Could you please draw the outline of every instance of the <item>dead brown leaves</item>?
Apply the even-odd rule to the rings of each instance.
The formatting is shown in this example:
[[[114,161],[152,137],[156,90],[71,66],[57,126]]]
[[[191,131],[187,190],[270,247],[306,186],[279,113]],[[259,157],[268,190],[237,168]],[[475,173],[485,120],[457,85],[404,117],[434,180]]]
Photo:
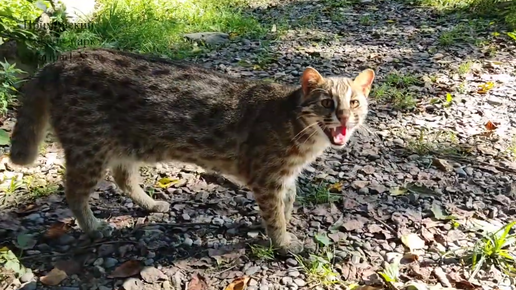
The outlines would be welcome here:
[[[189,290],[208,290],[209,288],[205,278],[198,273],[195,273],[192,277],[186,289]]]
[[[57,268],[53,268],[47,275],[41,277],[40,280],[41,283],[48,286],[55,286],[62,282],[63,280],[67,278],[67,276],[66,272],[61,270]]]
[[[143,266],[141,262],[137,260],[129,260],[117,267],[111,274],[106,277],[111,278],[125,278],[133,276],[139,274],[140,272],[143,268]]]
[[[245,276],[243,277],[241,277],[234,280],[224,289],[226,290],[245,290],[250,279],[249,277]]]

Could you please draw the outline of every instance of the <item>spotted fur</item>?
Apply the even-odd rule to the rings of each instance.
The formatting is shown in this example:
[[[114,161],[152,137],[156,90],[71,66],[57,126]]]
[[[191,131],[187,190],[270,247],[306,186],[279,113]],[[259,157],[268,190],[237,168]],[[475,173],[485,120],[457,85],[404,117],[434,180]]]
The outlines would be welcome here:
[[[194,65],[107,49],[87,49],[72,52],[68,58],[46,66],[23,87],[22,103],[13,133],[10,158],[14,164],[25,165],[32,163],[36,158],[38,145],[43,138],[47,122],[52,127],[64,150],[66,162],[65,190],[68,203],[82,230],[95,237],[110,236],[112,228],[94,216],[88,203],[89,193],[109,167],[118,186],[141,207],[149,211],[169,212],[169,203],[150,198],[139,185],[138,167],[141,162],[161,162],[173,160],[195,164],[231,177],[251,189],[260,208],[267,232],[276,247],[282,252],[301,252],[303,244],[287,230],[296,194],[295,182],[300,170],[330,146],[341,149],[345,144],[332,144],[324,130],[344,124],[349,127],[346,142],[357,127],[364,122],[367,112],[367,96],[375,74],[370,70],[363,71],[355,80],[341,77],[324,78],[312,67],[304,71],[299,87],[234,78]]]

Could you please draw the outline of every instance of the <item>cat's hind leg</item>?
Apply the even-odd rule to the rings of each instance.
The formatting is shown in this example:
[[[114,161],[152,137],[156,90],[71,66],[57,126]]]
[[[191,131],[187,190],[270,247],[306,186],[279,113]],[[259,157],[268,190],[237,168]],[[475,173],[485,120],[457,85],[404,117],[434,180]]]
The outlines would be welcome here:
[[[145,193],[139,184],[139,177],[138,167],[136,164],[128,162],[114,164],[112,167],[113,176],[116,183],[125,194],[131,198],[134,202],[145,210],[151,212],[168,212],[170,207],[169,203],[165,201],[157,201]]]

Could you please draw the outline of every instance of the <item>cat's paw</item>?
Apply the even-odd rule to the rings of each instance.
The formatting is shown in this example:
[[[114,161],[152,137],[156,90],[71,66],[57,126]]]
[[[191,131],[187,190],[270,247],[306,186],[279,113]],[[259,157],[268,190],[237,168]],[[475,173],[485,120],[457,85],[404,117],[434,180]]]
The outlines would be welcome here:
[[[151,207],[150,211],[153,212],[162,213],[169,212],[170,208],[170,204],[168,202],[164,201],[156,201],[154,205]]]
[[[103,220],[97,220],[93,229],[87,232],[88,235],[93,239],[101,239],[111,237],[113,233],[114,229],[109,223]]]
[[[290,254],[298,254],[304,251],[304,245],[302,241],[297,238],[298,237],[291,233],[287,233],[288,237],[287,241],[278,246],[278,252],[279,254],[284,256]]]

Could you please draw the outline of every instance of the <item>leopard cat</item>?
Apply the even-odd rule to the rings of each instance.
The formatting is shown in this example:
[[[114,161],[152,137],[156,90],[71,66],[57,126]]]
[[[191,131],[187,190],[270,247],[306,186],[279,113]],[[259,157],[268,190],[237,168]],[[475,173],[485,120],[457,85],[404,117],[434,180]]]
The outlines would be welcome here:
[[[114,229],[105,221],[96,218],[90,208],[89,200],[90,193],[109,168],[118,187],[138,205],[148,212],[169,212],[169,202],[155,200],[145,193],[139,183],[139,166],[149,163],[175,161],[194,164],[233,178],[252,191],[268,236],[279,253],[300,253],[304,247],[300,239],[287,230],[296,194],[296,178],[305,165],[312,162],[327,148],[343,148],[357,128],[364,122],[368,111],[368,97],[375,74],[371,69],[364,70],[353,79],[333,76],[323,77],[314,67],[304,69],[298,86],[237,78],[190,63],[107,49],[83,49],[70,52],[67,57],[45,66],[22,88],[16,122],[11,138],[10,161],[17,165],[30,165],[38,156],[38,147],[49,124],[64,151],[66,167],[64,181],[66,201],[80,228],[93,238],[108,238]]]

